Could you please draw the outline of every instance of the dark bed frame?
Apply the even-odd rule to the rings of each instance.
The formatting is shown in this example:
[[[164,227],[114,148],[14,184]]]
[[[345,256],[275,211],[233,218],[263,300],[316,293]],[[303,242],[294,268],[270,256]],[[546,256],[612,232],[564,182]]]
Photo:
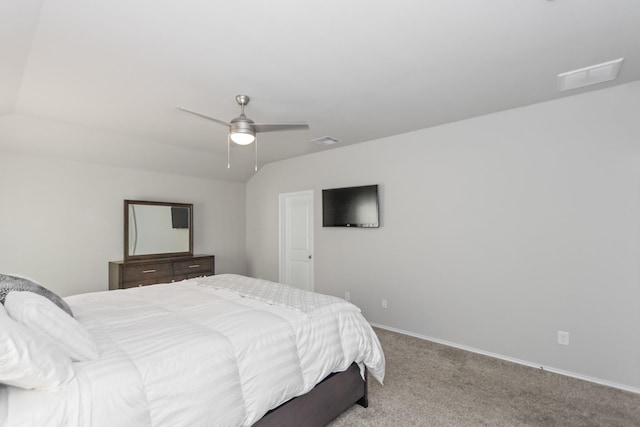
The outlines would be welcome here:
[[[353,363],[346,371],[331,374],[307,393],[292,399],[265,414],[262,418],[252,426],[257,427],[298,427],[303,425],[307,427],[320,427],[326,425],[347,409],[356,403],[364,407],[368,407],[368,390],[366,370],[364,380],[360,374],[360,370],[357,364]]]

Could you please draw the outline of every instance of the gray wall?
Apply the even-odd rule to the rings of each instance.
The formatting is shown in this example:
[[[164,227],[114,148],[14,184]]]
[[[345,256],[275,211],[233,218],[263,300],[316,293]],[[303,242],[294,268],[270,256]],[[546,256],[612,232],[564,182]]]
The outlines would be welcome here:
[[[640,292],[639,271],[640,247],[640,82],[392,137],[270,164],[262,168],[247,185],[247,252],[250,274],[273,280],[278,279],[278,193],[315,190],[315,291],[343,297],[346,290],[371,322],[485,352],[640,391]],[[382,227],[378,229],[334,229],[321,227],[321,189],[364,184],[380,184]],[[557,330],[570,332],[570,346],[563,346],[556,343]],[[387,310],[380,307],[382,298],[389,300]]]
[[[194,253],[216,254],[216,272],[246,273],[245,252],[245,184],[232,183],[58,160],[0,152],[0,272],[19,274],[33,278],[63,296],[86,292],[108,290],[108,261],[123,259],[123,200],[128,199],[194,203]]]

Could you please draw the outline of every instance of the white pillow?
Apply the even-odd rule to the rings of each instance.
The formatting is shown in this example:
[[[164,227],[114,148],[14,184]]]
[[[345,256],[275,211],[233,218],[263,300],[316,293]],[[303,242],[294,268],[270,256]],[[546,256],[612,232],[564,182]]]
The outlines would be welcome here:
[[[73,378],[74,374],[71,361],[61,348],[44,336],[21,325],[9,317],[4,307],[0,303],[0,383],[27,389],[50,390],[58,388]]]
[[[54,303],[45,297],[31,292],[19,292],[13,291],[8,293],[5,299],[5,307],[8,313],[14,320],[30,329],[42,332],[63,348],[68,355],[75,361],[84,361],[99,358],[99,351],[92,337],[77,320],[70,316]]]

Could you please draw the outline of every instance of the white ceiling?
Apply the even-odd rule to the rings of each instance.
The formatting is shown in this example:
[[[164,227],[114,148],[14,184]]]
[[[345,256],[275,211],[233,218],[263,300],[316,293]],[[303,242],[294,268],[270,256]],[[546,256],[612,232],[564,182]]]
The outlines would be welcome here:
[[[259,135],[259,162],[264,163],[428,127],[640,79],[640,2],[636,0],[410,0],[399,1],[366,0],[254,0],[232,1],[192,0],[0,0],[0,149],[233,181],[246,181],[253,175],[253,146],[232,148],[231,169],[226,168],[226,128],[177,110],[176,106],[184,106],[227,121],[238,115],[237,93],[252,96],[246,114],[256,122],[307,121],[311,130]],[[563,93],[557,92],[556,74],[622,57],[626,58],[617,81]],[[328,148],[308,141],[326,134],[343,141]]]

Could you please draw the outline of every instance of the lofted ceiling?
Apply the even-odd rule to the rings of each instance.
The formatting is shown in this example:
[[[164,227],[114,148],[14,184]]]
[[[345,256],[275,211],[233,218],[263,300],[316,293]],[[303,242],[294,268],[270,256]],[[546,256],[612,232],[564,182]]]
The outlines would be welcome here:
[[[231,169],[227,170],[226,127],[177,110],[179,105],[228,121],[238,115],[237,93],[252,97],[245,113],[256,122],[308,122],[310,130],[259,134],[259,165],[322,150],[330,149],[633,81],[640,79],[640,2],[633,0],[406,0],[402,1],[328,0],[217,1],[197,0],[0,0],[0,150],[232,181],[246,182],[253,174],[254,146],[231,148]],[[556,74],[624,57],[619,77],[614,81],[567,92],[558,92]],[[328,135],[342,142],[323,147],[309,140]]]

